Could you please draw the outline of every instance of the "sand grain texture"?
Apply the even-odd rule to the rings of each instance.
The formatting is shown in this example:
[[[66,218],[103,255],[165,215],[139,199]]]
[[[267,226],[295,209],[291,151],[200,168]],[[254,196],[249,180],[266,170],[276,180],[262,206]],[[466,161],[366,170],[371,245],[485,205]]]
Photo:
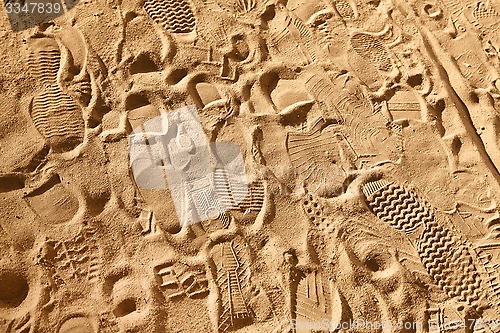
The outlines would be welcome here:
[[[0,15],[0,333],[162,333],[173,332],[250,333],[381,332],[477,333],[500,332],[500,61],[500,3],[495,0],[143,0],[87,0],[58,2],[51,0],[35,5],[36,14],[23,9],[30,1],[6,0]]]

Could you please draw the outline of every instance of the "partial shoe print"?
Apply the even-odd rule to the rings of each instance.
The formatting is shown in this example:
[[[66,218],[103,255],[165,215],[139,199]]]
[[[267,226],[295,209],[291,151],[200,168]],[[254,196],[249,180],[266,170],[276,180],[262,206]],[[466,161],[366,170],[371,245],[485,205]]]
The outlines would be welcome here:
[[[33,190],[25,196],[25,200],[38,217],[47,222],[56,224],[70,221],[76,214],[79,208],[79,204],[77,199],[75,196],[62,182],[59,175],[55,175],[49,179],[48,182]]]
[[[268,325],[269,319],[273,318],[273,309],[278,309],[280,304],[273,304],[273,294],[265,289],[253,279],[251,269],[253,260],[250,250],[250,245],[241,237],[237,236],[231,240],[217,244],[211,249],[210,262],[211,275],[217,288],[211,291],[217,298],[216,303],[211,306],[215,306],[212,319],[216,327],[218,332],[224,332],[242,328],[255,324]]]
[[[393,48],[404,42],[403,36],[394,36],[393,26],[388,23],[381,31],[372,32],[357,30],[350,34],[349,42],[351,47],[348,51],[349,57],[348,62],[350,66],[362,82],[377,96],[387,93],[392,89],[399,85],[401,78],[401,64],[400,57],[394,53]],[[408,57],[409,50],[405,48],[406,57]]]
[[[264,2],[260,0],[232,0],[228,1],[216,0],[218,7],[225,11],[229,14],[234,15],[239,18],[252,18],[256,19],[258,16],[256,15],[262,14],[262,11]]]
[[[323,191],[331,196],[342,194],[345,189],[344,183],[349,174],[356,169],[368,165],[374,166],[385,161],[396,160],[402,154],[401,139],[398,126],[392,125],[389,120],[386,124],[381,110],[370,114],[368,110],[362,106],[356,105],[354,100],[346,99],[337,104],[342,112],[345,123],[338,124],[333,121],[330,125],[322,118],[318,119],[309,131],[287,133],[287,151],[293,166],[296,170],[298,176],[311,191]],[[362,113],[369,115],[367,121],[360,123],[359,118]]]
[[[315,62],[317,58],[314,44],[312,43],[313,37],[311,32],[304,22],[285,6],[278,4],[275,10],[275,16],[270,23],[269,39],[268,44],[272,56],[273,54],[286,64],[292,61],[302,66]],[[291,56],[295,53],[295,57],[286,59],[288,55]],[[296,49],[297,53],[292,52]]]
[[[259,212],[262,208],[264,201],[264,186],[262,182],[258,181],[248,184],[237,179],[232,181],[229,179],[235,177],[235,174],[229,175],[226,169],[216,169],[214,172],[214,181],[217,194],[223,207],[226,211],[235,210]]]
[[[386,106],[391,118],[395,121],[400,120],[410,119],[415,120],[422,120],[422,108],[416,95],[414,91],[408,90],[399,90],[389,99],[381,105]]]
[[[399,239],[376,225],[366,216],[355,216],[346,211],[333,216],[327,214],[338,200],[326,199],[309,194],[304,203],[305,212],[312,222],[308,241],[314,254],[308,264],[298,264],[297,258],[287,259],[291,266],[288,281],[291,285],[290,292],[290,305],[292,309],[292,323],[297,332],[331,331],[346,331],[379,332],[382,328],[403,333],[407,328],[419,332],[427,325],[426,313],[427,303],[430,295],[417,283],[412,273],[401,264],[398,251],[405,251],[408,247],[399,243]],[[389,239],[399,246],[397,251],[387,244]],[[358,313],[364,313],[361,318]]]
[[[45,39],[39,40],[37,42],[34,46],[33,50],[28,59],[28,63],[33,76],[45,85],[49,86],[57,83],[57,77],[61,63],[61,54],[60,49],[56,41],[52,39],[46,38]]]
[[[220,1],[218,2],[219,6],[227,10],[243,13],[248,12],[252,10],[256,7],[256,0],[239,0],[235,1],[230,1],[224,2]]]
[[[157,0],[148,0],[144,2],[144,9],[153,20],[167,31],[182,40],[191,41],[196,35],[196,20],[190,0],[169,0],[165,1]]]
[[[342,153],[340,149],[343,139],[342,134],[335,131],[334,126],[330,126],[321,118],[308,133],[288,133],[287,140],[287,147],[291,162],[298,174],[303,180],[307,184],[317,189],[321,186],[327,185],[331,187],[336,186],[341,186],[346,174],[346,170],[342,168]]]
[[[101,268],[100,250],[94,243],[93,239],[96,231],[92,228],[85,227],[81,229],[74,238],[66,241],[59,241],[47,239],[40,249],[37,260],[54,273],[53,278],[56,284],[66,284],[78,281],[82,283],[94,284],[98,280]]]
[[[157,276],[161,279],[160,288],[166,295],[167,299],[173,299],[183,297],[183,296],[193,298],[203,298],[207,296],[209,291],[208,288],[208,281],[203,270],[191,269],[185,265],[178,263],[173,263],[169,262],[161,265],[155,268]]]
[[[95,326],[91,319],[85,316],[75,316],[70,318],[69,318],[61,323],[61,325],[59,329],[59,332],[86,331],[89,332],[95,332],[94,326]]]
[[[499,25],[498,18],[500,17],[500,13],[496,9],[486,2],[478,1],[469,7],[469,11],[472,10],[472,16],[471,23],[482,32],[486,34],[491,30],[497,30]]]
[[[314,322],[321,323],[325,320],[328,322],[333,319],[334,314],[333,311],[337,311],[340,309],[333,309],[332,299],[332,283],[320,272],[312,272],[310,273],[301,273],[298,277],[298,282],[294,288],[296,288],[296,294],[292,301],[294,311],[293,311],[295,323],[298,323],[297,328],[297,332],[306,332],[305,328],[300,328],[300,323]]]
[[[359,15],[357,12],[356,6],[353,2],[340,0],[334,2],[335,9],[340,16],[341,16],[344,21],[348,21],[356,19]]]
[[[352,48],[362,57],[372,63],[373,63],[376,68],[382,71],[389,72],[393,67],[388,51],[381,41],[374,36],[370,34],[362,32],[358,32],[351,36],[350,41]]]

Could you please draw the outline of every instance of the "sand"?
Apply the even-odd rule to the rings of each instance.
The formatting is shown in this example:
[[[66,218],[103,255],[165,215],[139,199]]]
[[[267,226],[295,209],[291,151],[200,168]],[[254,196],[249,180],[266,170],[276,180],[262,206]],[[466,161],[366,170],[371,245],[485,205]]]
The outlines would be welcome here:
[[[500,332],[500,57],[500,2],[493,0],[127,0],[7,0],[0,13],[0,332],[17,333],[177,333],[206,332],[273,333],[354,332]]]

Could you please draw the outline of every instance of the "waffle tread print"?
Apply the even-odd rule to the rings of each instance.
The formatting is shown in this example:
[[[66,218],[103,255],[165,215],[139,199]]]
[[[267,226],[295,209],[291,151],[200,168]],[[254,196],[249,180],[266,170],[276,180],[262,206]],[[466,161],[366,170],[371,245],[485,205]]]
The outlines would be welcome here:
[[[485,4],[481,2],[476,5],[476,6],[473,11],[473,14],[474,18],[478,19],[478,20],[487,18],[496,17],[500,16],[500,14],[496,10],[485,5]]]
[[[190,33],[194,31],[196,22],[190,3],[185,0],[145,0],[144,7],[146,11],[154,21],[172,33]]]

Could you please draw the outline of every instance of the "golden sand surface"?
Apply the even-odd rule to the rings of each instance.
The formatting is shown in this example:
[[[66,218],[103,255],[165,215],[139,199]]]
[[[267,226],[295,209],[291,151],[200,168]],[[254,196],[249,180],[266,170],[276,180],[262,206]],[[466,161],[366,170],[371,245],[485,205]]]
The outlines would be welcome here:
[[[415,333],[500,332],[500,1],[491,0],[4,0],[0,10],[0,333],[218,333],[411,332]]]

